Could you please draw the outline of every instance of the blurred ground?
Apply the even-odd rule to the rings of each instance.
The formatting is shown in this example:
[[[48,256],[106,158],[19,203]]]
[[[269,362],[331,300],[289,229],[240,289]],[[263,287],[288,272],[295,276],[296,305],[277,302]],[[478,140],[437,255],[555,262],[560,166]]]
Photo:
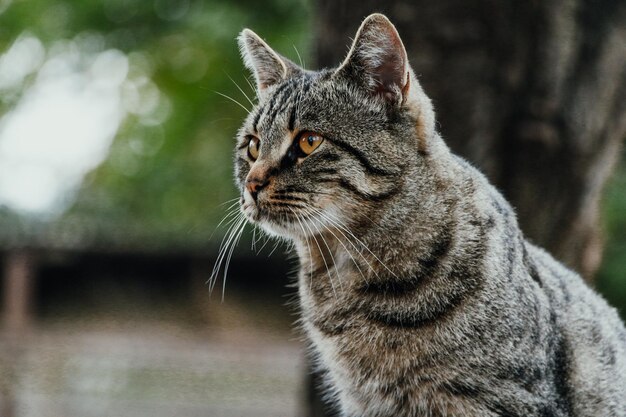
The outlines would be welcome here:
[[[19,338],[8,338],[5,333],[0,340],[4,393],[0,407],[3,417],[93,417],[126,416],[130,417],[213,416],[260,416],[285,417],[296,416],[302,376],[302,354],[297,343],[280,338],[233,332],[215,337],[205,333],[182,332],[167,326],[135,324],[131,327],[95,330],[92,326],[82,329],[78,326],[47,327]]]
[[[125,289],[130,293],[131,284],[118,285],[118,291],[96,291],[102,295],[100,301],[91,299],[82,292],[80,282],[73,283],[80,296],[71,299],[56,297],[36,314],[36,321],[24,332],[0,332],[0,417],[169,417],[173,416],[258,417],[295,417],[301,404],[304,355],[300,342],[290,329],[292,319],[279,293],[273,298],[258,291],[252,296],[243,295],[233,284],[222,302],[218,293],[210,297],[201,289],[196,304],[185,302],[174,304],[154,295],[154,282],[152,294],[145,293],[143,299],[138,295],[125,299],[125,308],[113,295]],[[268,308],[258,309],[258,302],[268,302]]]

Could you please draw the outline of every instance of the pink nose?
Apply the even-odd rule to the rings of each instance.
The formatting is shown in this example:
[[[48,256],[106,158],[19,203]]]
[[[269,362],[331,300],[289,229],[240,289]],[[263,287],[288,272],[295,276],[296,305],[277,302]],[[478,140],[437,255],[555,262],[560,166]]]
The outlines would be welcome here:
[[[249,192],[254,199],[256,200],[257,195],[260,190],[265,187],[269,183],[269,179],[250,178],[246,180],[246,187]]]

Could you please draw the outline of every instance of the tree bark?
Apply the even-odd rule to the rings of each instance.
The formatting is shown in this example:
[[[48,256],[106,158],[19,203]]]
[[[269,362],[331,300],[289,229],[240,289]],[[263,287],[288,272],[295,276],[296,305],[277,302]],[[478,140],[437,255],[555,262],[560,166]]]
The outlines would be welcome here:
[[[316,39],[316,58],[320,67],[337,65],[347,53],[349,41],[363,18],[373,12],[384,12],[396,25],[407,49],[411,64],[425,91],[433,100],[441,133],[454,152],[465,157],[482,170],[516,209],[521,227],[528,238],[589,279],[599,267],[602,251],[602,240],[599,217],[601,191],[618,159],[621,143],[626,134],[626,2],[619,0],[546,0],[542,1],[452,0],[427,1],[317,0],[314,24]]]

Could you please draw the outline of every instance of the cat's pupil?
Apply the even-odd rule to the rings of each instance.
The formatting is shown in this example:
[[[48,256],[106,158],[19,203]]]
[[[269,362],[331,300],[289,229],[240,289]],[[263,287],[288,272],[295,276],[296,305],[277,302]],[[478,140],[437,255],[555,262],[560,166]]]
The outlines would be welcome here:
[[[308,143],[311,147],[313,145],[314,141],[314,136],[310,135],[309,137],[308,135],[307,141],[308,139]]]

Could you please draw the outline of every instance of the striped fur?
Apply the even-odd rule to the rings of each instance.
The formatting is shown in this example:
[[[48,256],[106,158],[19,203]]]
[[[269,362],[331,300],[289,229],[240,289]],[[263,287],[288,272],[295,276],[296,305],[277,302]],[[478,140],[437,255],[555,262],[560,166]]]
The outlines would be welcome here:
[[[325,373],[329,398],[338,402],[345,417],[428,416],[626,416],[626,332],[615,310],[583,283],[582,279],[523,238],[511,207],[475,168],[451,153],[434,128],[434,112],[406,60],[406,54],[395,29],[383,15],[372,15],[362,24],[348,58],[338,69],[312,72],[297,68],[294,63],[276,64],[281,58],[248,29],[239,37],[244,57],[259,81],[260,99],[240,130],[235,158],[235,177],[242,194],[242,212],[268,232],[293,240],[300,260],[299,291],[301,322],[321,370]],[[296,139],[301,131],[315,131],[326,139],[308,158],[298,153]],[[262,176],[268,183],[254,199],[246,189],[246,178]],[[260,153],[256,162],[247,157],[246,146],[251,134],[260,138]]]

